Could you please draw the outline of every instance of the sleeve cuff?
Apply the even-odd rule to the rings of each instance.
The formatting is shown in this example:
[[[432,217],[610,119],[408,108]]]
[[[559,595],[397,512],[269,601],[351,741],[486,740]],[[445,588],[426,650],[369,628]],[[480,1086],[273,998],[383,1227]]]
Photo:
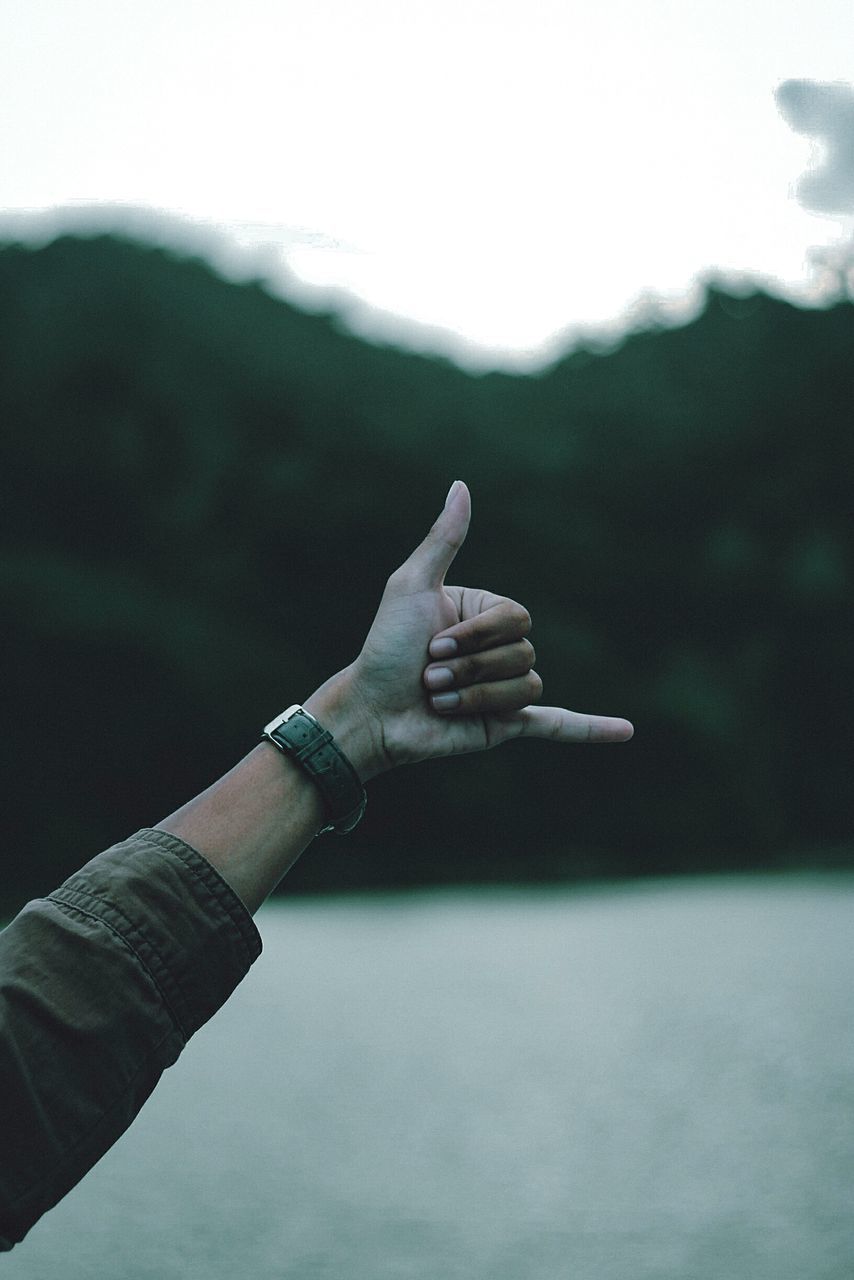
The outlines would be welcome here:
[[[121,938],[147,970],[158,989],[185,1043],[224,1003],[262,951],[261,937],[248,911],[238,895],[206,859],[177,836],[146,827],[92,859],[49,896],[49,900],[95,916]]]

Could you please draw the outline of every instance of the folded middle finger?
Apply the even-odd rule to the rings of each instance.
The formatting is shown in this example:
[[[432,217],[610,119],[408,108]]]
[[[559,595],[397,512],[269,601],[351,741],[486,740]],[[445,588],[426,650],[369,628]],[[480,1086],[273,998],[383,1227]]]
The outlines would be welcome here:
[[[514,643],[452,659],[429,664],[425,669],[423,677],[426,686],[432,693],[438,690],[464,688],[474,684],[494,682],[526,675],[534,666],[536,658],[534,647],[527,639]]]

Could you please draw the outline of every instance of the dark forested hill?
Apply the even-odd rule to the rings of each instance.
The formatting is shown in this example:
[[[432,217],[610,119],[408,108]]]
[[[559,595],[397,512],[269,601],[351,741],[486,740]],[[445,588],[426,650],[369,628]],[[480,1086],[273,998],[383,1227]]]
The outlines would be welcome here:
[[[530,607],[546,701],[633,719],[637,735],[629,746],[583,750],[517,742],[485,757],[431,764],[375,781],[363,828],[347,842],[326,837],[287,879],[290,889],[659,872],[846,858],[854,792],[854,534],[852,530],[854,307],[805,312],[758,292],[746,300],[709,287],[703,312],[684,328],[635,334],[608,356],[578,351],[538,377],[469,376],[449,364],[365,343],[340,331],[331,317],[304,314],[253,285],[227,284],[202,263],[117,239],[61,239],[41,249],[0,247],[0,412],[4,493],[0,566],[8,719],[2,747],[8,857],[3,878],[29,892],[46,888],[98,848],[160,818],[251,749],[265,720],[355,656],[387,576],[431,524],[452,478],[466,478],[474,498],[473,528],[454,574],[521,599]]]

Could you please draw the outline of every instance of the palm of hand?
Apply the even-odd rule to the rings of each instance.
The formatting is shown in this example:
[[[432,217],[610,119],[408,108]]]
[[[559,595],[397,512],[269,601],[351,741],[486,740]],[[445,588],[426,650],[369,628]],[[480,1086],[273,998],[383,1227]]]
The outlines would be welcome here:
[[[383,750],[389,766],[435,757],[482,750],[491,745],[500,718],[492,716],[472,716],[456,719],[442,717],[431,708],[421,677],[429,660],[429,641],[438,633],[479,614],[493,598],[479,591],[445,585],[411,591],[399,590],[393,574],[353,671],[367,709],[380,727]]]

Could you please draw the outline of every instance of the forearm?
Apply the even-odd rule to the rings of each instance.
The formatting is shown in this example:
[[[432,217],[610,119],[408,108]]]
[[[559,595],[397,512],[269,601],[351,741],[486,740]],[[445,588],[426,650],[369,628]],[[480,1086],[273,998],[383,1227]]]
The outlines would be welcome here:
[[[179,837],[204,856],[233,888],[253,915],[323,825],[324,814],[319,792],[306,775],[269,742],[262,742],[215,784],[155,826]]]
[[[254,914],[325,823],[327,817],[318,788],[294,761],[264,740],[210,788],[155,825],[159,829],[178,836],[210,861]],[[331,733],[364,782],[381,770],[376,748],[351,687],[347,669],[327,682],[303,704]]]

